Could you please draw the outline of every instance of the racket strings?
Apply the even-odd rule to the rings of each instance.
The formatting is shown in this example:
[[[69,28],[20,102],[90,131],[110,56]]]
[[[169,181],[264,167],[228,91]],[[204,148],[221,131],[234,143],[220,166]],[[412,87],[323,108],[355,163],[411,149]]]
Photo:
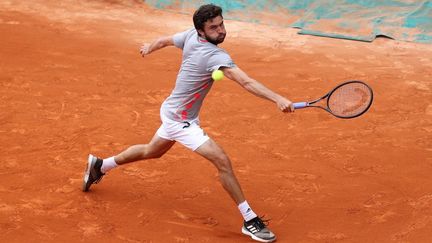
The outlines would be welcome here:
[[[362,83],[348,83],[348,84],[341,86],[332,92],[332,93],[328,99],[328,106],[332,113],[339,116],[344,117],[350,117],[355,116],[362,113],[369,108],[369,106],[372,100],[372,93],[369,87]]]

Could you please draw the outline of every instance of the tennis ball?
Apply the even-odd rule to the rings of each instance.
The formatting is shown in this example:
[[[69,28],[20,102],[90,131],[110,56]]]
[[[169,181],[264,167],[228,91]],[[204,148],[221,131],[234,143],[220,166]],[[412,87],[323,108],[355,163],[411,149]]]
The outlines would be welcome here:
[[[212,72],[212,77],[214,81],[218,81],[223,79],[224,78],[224,74],[223,71],[219,70],[216,70]]]

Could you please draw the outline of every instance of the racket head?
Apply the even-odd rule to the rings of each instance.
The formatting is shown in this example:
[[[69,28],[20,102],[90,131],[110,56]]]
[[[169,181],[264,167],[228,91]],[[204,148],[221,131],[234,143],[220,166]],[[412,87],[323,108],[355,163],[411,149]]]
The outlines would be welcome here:
[[[327,101],[327,110],[332,114],[337,117],[347,119],[354,118],[359,116],[365,113],[370,107],[372,103],[373,99],[373,92],[371,88],[365,83],[357,80],[345,82],[336,87],[328,94]]]

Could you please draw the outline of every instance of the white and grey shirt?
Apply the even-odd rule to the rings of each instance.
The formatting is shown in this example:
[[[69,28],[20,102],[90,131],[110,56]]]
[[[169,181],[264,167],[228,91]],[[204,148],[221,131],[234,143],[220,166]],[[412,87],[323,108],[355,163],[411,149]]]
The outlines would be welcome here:
[[[182,122],[193,120],[197,118],[204,99],[211,87],[213,83],[211,76],[212,71],[219,69],[221,67],[236,67],[228,53],[217,46],[200,37],[195,29],[191,29],[184,32],[178,33],[173,36],[174,45],[183,50],[181,67],[177,76],[175,87],[171,94],[163,103],[161,107],[161,112],[170,119]]]

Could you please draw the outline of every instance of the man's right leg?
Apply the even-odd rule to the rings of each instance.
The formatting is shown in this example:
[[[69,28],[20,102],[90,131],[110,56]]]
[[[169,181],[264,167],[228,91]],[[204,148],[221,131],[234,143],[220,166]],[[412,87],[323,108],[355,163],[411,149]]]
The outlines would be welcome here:
[[[146,144],[135,145],[131,146],[116,156],[106,160],[114,160],[111,162],[119,165],[136,161],[149,159],[156,158],[160,158],[164,154],[174,145],[175,141],[169,140],[162,138],[155,134],[150,143]],[[106,161],[89,154],[88,163],[84,177],[83,186],[82,191],[88,191],[91,185],[99,182],[102,178],[107,170],[102,171],[102,166]]]
[[[128,163],[136,161],[156,158],[160,158],[164,154],[174,145],[175,141],[169,140],[162,138],[155,134],[150,143],[146,144],[135,145],[131,146],[125,150],[114,157],[115,162],[119,165]]]

